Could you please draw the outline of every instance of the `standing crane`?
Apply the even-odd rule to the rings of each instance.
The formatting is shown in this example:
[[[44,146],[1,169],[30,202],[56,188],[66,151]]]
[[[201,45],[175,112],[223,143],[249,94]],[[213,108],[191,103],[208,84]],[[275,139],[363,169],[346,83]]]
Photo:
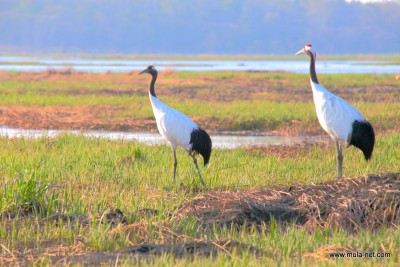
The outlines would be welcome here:
[[[149,73],[152,77],[149,89],[149,96],[153,111],[156,120],[157,126],[159,132],[169,144],[173,150],[174,160],[173,181],[175,182],[177,163],[176,151],[177,147],[180,147],[187,151],[192,158],[197,170],[201,183],[205,185],[200,173],[196,158],[196,154],[200,154],[203,158],[204,166],[208,164],[210,158],[212,147],[212,142],[210,136],[194,122],[188,117],[182,113],[168,106],[157,98],[154,88],[158,73],[156,69],[152,64],[138,74]]]
[[[318,119],[321,126],[330,136],[336,144],[338,155],[337,154],[338,164],[338,178],[342,178],[342,168],[343,162],[342,145],[344,142],[348,146],[353,145],[358,148],[363,152],[364,156],[367,161],[371,159],[375,141],[375,134],[371,125],[358,110],[341,98],[333,94],[320,85],[316,74],[315,67],[316,54],[311,50],[312,44],[306,44],[304,48],[297,52],[296,55],[303,53],[310,57],[310,79],[314,102]]]

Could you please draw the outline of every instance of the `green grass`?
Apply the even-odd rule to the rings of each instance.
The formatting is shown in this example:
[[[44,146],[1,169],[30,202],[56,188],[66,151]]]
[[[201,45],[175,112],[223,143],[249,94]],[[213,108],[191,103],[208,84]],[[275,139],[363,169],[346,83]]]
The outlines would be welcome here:
[[[168,242],[158,231],[163,226],[180,233],[185,241],[198,240],[232,240],[255,246],[268,252],[260,258],[242,251],[211,258],[177,259],[169,255],[149,258],[146,264],[188,266],[188,261],[195,266],[263,266],[267,265],[286,266],[298,265],[303,266],[395,266],[399,264],[400,229],[384,228],[371,232],[364,230],[351,234],[338,229],[318,230],[312,232],[293,226],[286,229],[278,225],[264,227],[261,233],[251,229],[200,228],[192,218],[178,220],[167,215],[181,204],[194,198],[200,193],[216,189],[251,189],[269,186],[319,183],[336,178],[336,150],[334,146],[317,146],[299,151],[293,156],[283,159],[276,155],[242,149],[229,150],[214,149],[209,166],[200,168],[208,189],[202,189],[193,165],[186,152],[178,149],[177,185],[172,186],[172,150],[167,146],[148,146],[133,142],[115,141],[63,134],[55,138],[41,138],[36,140],[0,138],[0,212],[9,211],[28,210],[37,215],[29,219],[0,220],[0,258],[25,255],[40,255],[30,261],[32,265],[49,264],[49,255],[44,250],[51,248],[66,248],[66,253],[72,253],[78,247],[82,252],[115,250],[143,242],[121,234],[114,236],[108,234],[109,226],[94,221],[87,226],[45,219],[52,213],[87,215],[93,218],[117,207],[127,213],[149,208],[161,211],[157,217],[138,216],[135,220],[147,223],[148,243]],[[214,72],[210,73],[173,72],[160,78],[157,91],[161,100],[192,117],[221,121],[221,127],[233,130],[266,130],[283,129],[296,120],[300,128],[319,125],[314,110],[308,75],[285,73]],[[95,106],[114,106],[120,108],[111,117],[140,119],[153,117],[147,94],[148,77],[120,74],[71,77],[61,76],[53,80],[33,75],[26,80],[21,73],[10,73],[0,83],[0,106],[64,106],[68,107]],[[364,161],[361,151],[352,147],[345,150],[343,174],[350,177],[399,171],[400,149],[399,120],[400,116],[399,83],[392,75],[369,75],[355,74],[331,75],[318,75],[321,83],[356,106],[375,127],[377,138],[373,159],[368,163]],[[328,246],[348,246],[359,252],[392,252],[390,259],[327,259],[319,251]],[[243,98],[224,99],[235,91],[242,92],[247,90],[262,87],[261,93],[250,93]],[[140,265],[138,259],[120,259],[123,266]],[[193,90],[195,97],[174,91],[185,88]],[[125,96],[117,92],[129,92]]]
[[[172,187],[172,152],[168,146],[147,146],[132,142],[106,140],[65,134],[53,138],[41,138],[36,140],[0,138],[0,173],[2,188],[0,195],[0,211],[42,207],[33,211],[39,214],[59,212],[70,214],[95,216],[116,207],[126,212],[135,212],[143,208],[152,208],[160,211],[161,215],[148,219],[148,232],[153,233],[146,242],[159,243],[164,239],[155,231],[158,225],[164,225],[181,233],[189,241],[193,239],[220,240],[232,240],[255,246],[269,252],[260,259],[242,252],[232,255],[220,255],[214,260],[198,257],[191,262],[196,266],[236,265],[242,266],[249,265],[281,264],[288,265],[296,264],[303,265],[322,263],[328,266],[336,263],[340,266],[381,265],[395,266],[399,261],[399,250],[400,230],[384,229],[375,232],[363,231],[352,234],[337,229],[319,230],[309,233],[304,229],[298,229],[294,226],[284,229],[278,226],[261,233],[251,230],[232,230],[217,228],[202,230],[190,219],[181,221],[170,219],[166,214],[198,194],[191,189],[201,186],[190,159],[184,151],[178,150],[178,182],[187,185],[191,190],[181,190],[177,187]],[[283,159],[273,155],[263,155],[259,152],[251,152],[244,149],[226,150],[213,150],[210,167],[200,168],[209,190],[221,188],[242,189],[274,185],[308,184],[334,179],[336,172],[335,149],[333,145],[328,147],[316,146],[309,150],[300,151],[296,156]],[[88,226],[64,224],[58,225],[53,221],[44,221],[37,216],[32,220],[16,219],[10,222],[1,221],[0,240],[3,256],[44,249],[49,244],[73,247],[82,243],[86,251],[108,251],[132,245],[130,239],[123,235],[109,236],[107,225],[92,223]],[[400,136],[396,133],[387,133],[378,137],[373,159],[370,163],[364,162],[360,151],[353,148],[345,149],[344,172],[345,176],[359,176],[369,173],[381,173],[397,171],[400,158]],[[355,250],[365,252],[376,252],[384,250],[392,253],[391,259],[346,259],[332,260],[325,258],[319,259],[303,256],[308,253],[317,253],[318,249],[327,245],[350,246]],[[170,255],[153,258],[155,265],[167,265],[176,262]],[[45,263],[49,259],[42,255],[37,263]],[[185,265],[185,260],[176,260],[177,265]],[[132,259],[124,263],[128,266],[132,263]]]

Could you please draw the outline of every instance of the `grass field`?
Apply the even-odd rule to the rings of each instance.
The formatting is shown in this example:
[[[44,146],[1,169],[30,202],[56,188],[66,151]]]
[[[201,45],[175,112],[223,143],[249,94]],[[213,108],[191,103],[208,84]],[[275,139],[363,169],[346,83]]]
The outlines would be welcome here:
[[[202,188],[190,159],[184,151],[178,150],[178,184],[172,185],[172,152],[168,146],[146,146],[139,143],[98,139],[61,133],[57,138],[23,139],[0,138],[0,209],[2,213],[0,231],[0,263],[25,265],[80,264],[130,265],[135,264],[192,266],[263,266],[267,265],[286,266],[298,265],[349,266],[397,266],[400,261],[400,235],[399,224],[380,222],[381,227],[372,229],[365,227],[352,231],[331,225],[309,228],[294,223],[282,224],[272,220],[268,223],[255,225],[246,224],[236,227],[205,225],[195,217],[179,213],[180,208],[202,196],[224,192],[250,192],[264,188],[277,187],[279,191],[294,185],[312,185],[334,180],[336,173],[336,152],[333,144],[312,144],[294,147],[223,149],[213,151],[210,165],[201,169],[207,188]],[[156,130],[147,95],[148,78],[132,74],[30,73],[0,73],[0,124],[25,128]],[[307,75],[284,73],[176,73],[170,72],[160,73],[157,93],[161,99],[189,115],[210,131],[230,130],[271,131],[287,134],[322,134],[313,109],[312,98]],[[321,83],[354,104],[376,126],[377,138],[373,159],[367,164],[363,159],[360,151],[353,148],[345,149],[344,176],[352,177],[399,172],[400,152],[399,124],[400,120],[399,81],[392,75],[320,75]],[[337,252],[390,252],[390,258],[331,258],[326,255]],[[187,246],[186,253],[174,252],[174,246]],[[151,245],[160,250],[161,255],[149,253]],[[399,188],[391,188],[395,195]],[[393,222],[399,222],[394,214]]]
[[[93,74],[76,73],[67,71],[51,71],[40,73],[20,73],[6,72],[0,73],[0,112],[0,124],[22,128],[94,129],[117,130],[147,130],[156,131],[151,108],[148,102],[147,92],[149,77],[136,75],[138,73],[115,73]],[[157,85],[157,92],[161,100],[189,115],[204,128],[210,131],[235,130],[288,133],[293,134],[300,133],[323,134],[315,116],[312,100],[312,96],[307,75],[287,73],[261,73],[231,72],[197,73],[164,71],[160,73]],[[379,130],[388,130],[398,127],[398,119],[400,115],[400,93],[398,89],[400,82],[394,75],[378,75],[344,74],[342,75],[319,75],[322,84],[332,91],[355,105]]]

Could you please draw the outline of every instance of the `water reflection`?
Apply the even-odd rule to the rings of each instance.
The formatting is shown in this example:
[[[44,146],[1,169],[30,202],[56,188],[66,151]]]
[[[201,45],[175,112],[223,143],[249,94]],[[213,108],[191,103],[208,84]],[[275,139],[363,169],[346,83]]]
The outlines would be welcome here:
[[[142,132],[122,132],[100,131],[72,131],[50,130],[28,130],[4,127],[0,127],[0,136],[6,136],[10,138],[31,138],[33,139],[43,137],[54,137],[61,133],[81,134],[87,137],[104,138],[112,140],[124,140],[135,141],[149,145],[157,145],[166,143],[160,134],[156,133]],[[295,136],[245,135],[238,135],[230,134],[228,135],[211,135],[214,148],[221,148],[232,149],[240,147],[273,145],[291,145],[300,144],[306,142],[314,142],[321,141],[321,137],[299,136]]]

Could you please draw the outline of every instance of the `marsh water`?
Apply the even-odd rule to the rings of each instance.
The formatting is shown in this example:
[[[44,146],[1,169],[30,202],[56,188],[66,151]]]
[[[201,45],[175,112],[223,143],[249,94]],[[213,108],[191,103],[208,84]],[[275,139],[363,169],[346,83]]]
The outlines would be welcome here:
[[[78,57],[63,59],[59,59],[43,56],[0,56],[0,70],[15,71],[30,71],[37,72],[44,71],[48,69],[59,69],[72,68],[77,71],[98,73],[107,72],[122,72],[139,71],[151,64],[155,65],[161,71],[168,69],[175,71],[192,71],[196,72],[215,71],[280,71],[300,73],[308,73],[308,61],[306,57],[302,60],[156,60],[127,60],[105,59],[83,59]],[[370,60],[318,60],[316,66],[319,73],[400,73],[400,66],[386,61]]]
[[[84,137],[103,138],[113,140],[124,140],[138,142],[150,145],[166,144],[166,143],[160,134],[147,132],[123,132],[101,131],[76,131],[54,130],[40,130],[20,129],[5,127],[0,127],[0,136],[6,136],[10,138],[25,138],[34,139],[44,137],[55,137],[62,133],[67,133],[86,136]],[[236,134],[233,132],[223,134],[211,134],[212,143],[214,148],[231,149],[242,147],[274,145],[284,145],[289,146],[297,144],[301,144],[307,142],[316,142],[325,141],[324,137],[304,136],[290,136],[268,135],[262,135],[253,133],[247,134]]]

